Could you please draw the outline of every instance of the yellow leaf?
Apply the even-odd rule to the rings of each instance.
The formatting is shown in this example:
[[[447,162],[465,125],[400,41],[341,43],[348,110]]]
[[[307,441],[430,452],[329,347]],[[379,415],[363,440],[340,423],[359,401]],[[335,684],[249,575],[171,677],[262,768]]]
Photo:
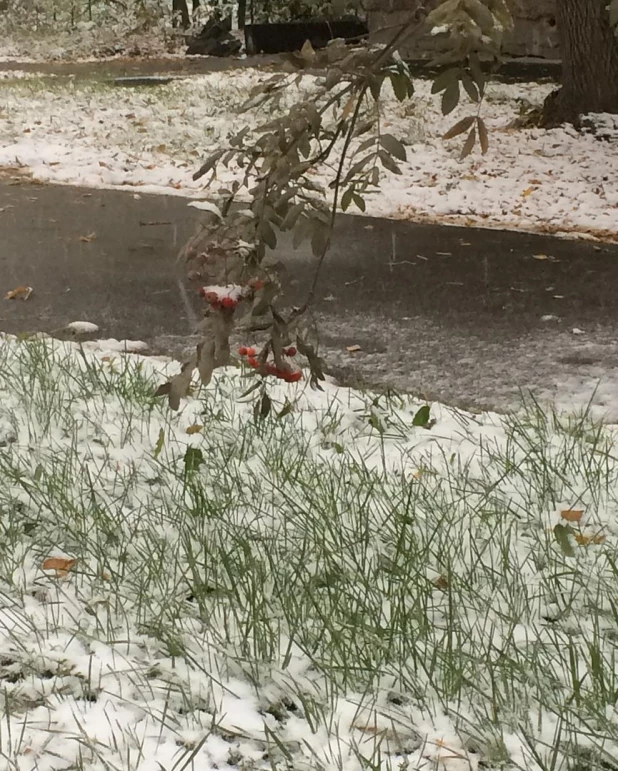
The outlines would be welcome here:
[[[573,510],[569,509],[567,510],[562,510],[560,513],[561,518],[569,522],[579,522],[584,514],[583,510]]]
[[[354,108],[356,99],[352,96],[348,101],[343,110],[342,115],[342,119],[346,119],[352,112]]]
[[[42,570],[54,570],[57,577],[63,577],[67,575],[70,570],[74,567],[77,562],[77,559],[52,557],[45,560],[42,565]]]
[[[195,424],[190,426],[186,428],[186,433],[190,435],[196,434],[203,430],[203,426],[198,424]]]
[[[528,197],[539,188],[535,187],[537,186],[531,186],[524,190],[521,196],[525,198]]]
[[[575,534],[575,538],[576,542],[580,545],[586,546],[590,544],[594,544],[597,545],[602,543],[606,540],[606,536],[602,534],[587,535],[583,534]]]

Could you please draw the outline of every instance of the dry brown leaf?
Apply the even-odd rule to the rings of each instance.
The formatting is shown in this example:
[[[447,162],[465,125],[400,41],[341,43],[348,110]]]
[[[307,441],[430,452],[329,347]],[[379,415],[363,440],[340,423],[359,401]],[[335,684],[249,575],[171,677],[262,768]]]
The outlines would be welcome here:
[[[450,584],[448,580],[445,576],[441,575],[432,581],[434,585],[437,589],[444,591],[448,589]]]
[[[347,347],[346,349],[349,353],[353,353],[360,352],[362,349],[360,345],[356,344],[357,345],[352,345]]]
[[[186,428],[186,433],[189,435],[193,435],[198,433],[203,430],[203,426],[199,424],[195,424]]]
[[[588,535],[579,533],[575,534],[575,538],[576,542],[580,545],[586,546],[590,544],[594,544],[597,545],[602,543],[606,540],[606,536],[602,534],[598,534]]]
[[[93,241],[96,237],[96,233],[92,232],[91,234],[85,235],[80,236],[79,239],[80,242],[89,243]]]
[[[20,299],[24,301],[28,300],[33,290],[30,286],[21,285],[10,291],[5,295],[5,299],[10,300]]]
[[[110,166],[106,162],[99,160],[98,165],[103,168],[110,169]]]
[[[584,514],[583,510],[575,510],[569,509],[567,510],[562,510],[560,513],[561,518],[569,522],[579,522]]]
[[[539,188],[535,187],[537,186],[531,186],[524,190],[521,196],[525,198],[528,197]]]
[[[53,557],[45,560],[42,565],[42,570],[54,570],[57,577],[63,577],[67,575],[70,570],[74,567],[77,562],[77,559]]]

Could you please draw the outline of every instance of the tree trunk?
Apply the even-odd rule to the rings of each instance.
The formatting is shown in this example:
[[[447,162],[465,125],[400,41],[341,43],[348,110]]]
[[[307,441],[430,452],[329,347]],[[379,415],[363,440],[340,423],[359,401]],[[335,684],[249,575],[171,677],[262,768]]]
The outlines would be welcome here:
[[[191,24],[190,16],[187,4],[187,0],[172,0],[173,26],[177,27],[179,19],[183,29],[187,29]]]
[[[609,23],[608,0],[557,0],[557,21],[561,47],[562,67],[561,88],[548,96],[543,108],[542,125],[550,127],[566,122],[577,124],[580,116],[592,112],[618,113],[618,39]]]

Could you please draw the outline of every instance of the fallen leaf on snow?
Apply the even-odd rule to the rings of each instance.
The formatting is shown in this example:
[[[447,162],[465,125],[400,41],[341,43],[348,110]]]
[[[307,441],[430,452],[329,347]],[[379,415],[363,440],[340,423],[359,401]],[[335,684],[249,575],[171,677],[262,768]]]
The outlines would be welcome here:
[[[528,197],[539,188],[535,187],[537,186],[531,186],[524,190],[521,196],[525,198]]]
[[[9,292],[5,295],[5,299],[12,300],[19,299],[24,300],[28,300],[33,291],[32,287],[23,285],[17,287]]]
[[[45,560],[42,565],[42,570],[55,570],[57,577],[63,577],[67,575],[70,570],[74,567],[77,562],[77,559],[52,557]]]
[[[96,237],[96,233],[92,232],[91,234],[85,235],[80,236],[79,239],[80,242],[89,243],[93,241]]]
[[[575,535],[575,539],[578,544],[585,546],[591,544],[597,545],[602,543],[606,540],[606,536],[602,534],[598,534],[588,535],[579,533]]]
[[[561,518],[569,522],[579,522],[584,514],[583,510],[578,510],[568,509],[560,511]]]
[[[444,576],[440,575],[432,582],[434,586],[438,589],[442,591],[446,591],[449,587],[449,583],[448,579]]]
[[[187,434],[192,435],[196,434],[203,430],[203,426],[198,424],[195,424],[188,427],[187,426],[186,432]]]

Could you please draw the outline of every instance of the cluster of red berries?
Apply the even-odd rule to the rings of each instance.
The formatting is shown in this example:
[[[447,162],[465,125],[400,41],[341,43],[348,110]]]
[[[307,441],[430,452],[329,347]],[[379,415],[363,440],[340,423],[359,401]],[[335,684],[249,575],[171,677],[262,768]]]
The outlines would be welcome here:
[[[213,309],[217,310],[223,308],[232,310],[236,308],[240,302],[248,297],[254,292],[263,288],[264,283],[261,279],[255,278],[250,279],[245,287],[236,286],[231,288],[230,294],[230,287],[223,288],[223,294],[219,291],[214,290],[218,288],[201,287],[198,291],[198,294],[205,299]]]
[[[225,296],[219,299],[219,295],[215,292],[211,291],[206,291],[204,287],[199,290],[199,295],[203,297],[211,306],[214,309],[225,308],[230,309],[234,309],[238,306],[239,300],[230,296]]]
[[[289,383],[299,382],[303,376],[300,370],[279,369],[272,361],[265,364],[266,373],[281,379]],[[242,346],[238,350],[239,355],[243,357],[247,357],[247,362],[250,367],[257,369],[261,366],[257,358],[257,353],[255,348]],[[293,346],[283,350],[283,352],[286,356],[291,357],[296,356],[297,350]]]

